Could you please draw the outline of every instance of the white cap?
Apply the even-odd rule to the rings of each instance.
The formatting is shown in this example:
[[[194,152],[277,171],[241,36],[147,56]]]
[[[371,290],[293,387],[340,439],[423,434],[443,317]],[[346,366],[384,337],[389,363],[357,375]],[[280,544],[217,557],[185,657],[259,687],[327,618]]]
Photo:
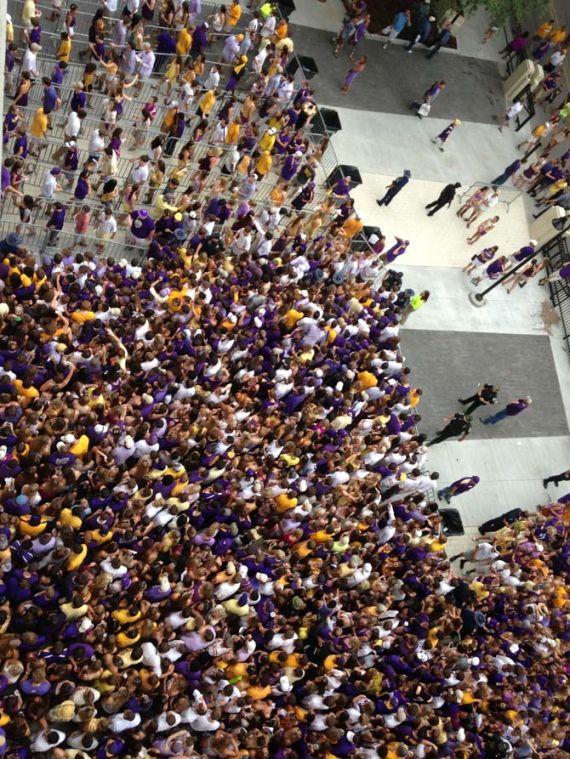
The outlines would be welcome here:
[[[534,247],[538,245],[538,244],[537,240],[533,239],[532,239],[529,241],[531,246],[532,245]]]

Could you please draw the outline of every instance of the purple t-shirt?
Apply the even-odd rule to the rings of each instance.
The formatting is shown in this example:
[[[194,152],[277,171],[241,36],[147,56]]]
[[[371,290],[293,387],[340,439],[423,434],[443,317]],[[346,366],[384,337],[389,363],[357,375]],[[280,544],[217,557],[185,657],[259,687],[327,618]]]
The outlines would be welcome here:
[[[139,212],[135,210],[130,215],[132,220],[131,231],[134,237],[138,239],[147,239],[154,230],[155,228],[155,222],[149,217],[140,217]]]
[[[506,409],[505,409],[508,415],[516,415],[520,413],[525,410],[528,406],[528,402],[521,400],[507,404]]]
[[[65,219],[65,208],[54,210],[48,224],[49,227],[60,231],[63,227]]]

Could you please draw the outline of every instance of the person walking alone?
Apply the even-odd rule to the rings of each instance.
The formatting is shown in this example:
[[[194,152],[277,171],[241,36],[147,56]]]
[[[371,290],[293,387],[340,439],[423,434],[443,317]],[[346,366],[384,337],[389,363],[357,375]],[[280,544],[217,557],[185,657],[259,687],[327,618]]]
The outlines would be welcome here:
[[[426,443],[426,446],[433,446],[453,437],[457,437],[459,442],[463,441],[470,432],[472,419],[469,415],[462,413],[456,413],[443,420],[448,422],[444,428],[436,433],[436,437],[432,440]]]
[[[440,151],[444,152],[445,148],[443,147],[446,142],[449,138],[453,132],[461,123],[460,119],[455,118],[449,125],[432,140],[434,144],[438,145]]]
[[[455,481],[448,486],[439,490],[437,493],[438,498],[445,500],[449,504],[452,498],[463,493],[467,492],[475,487],[480,482],[480,477],[475,475],[470,477],[465,477]]]
[[[486,383],[479,387],[477,391],[471,396],[465,399],[458,399],[459,403],[469,406],[465,410],[466,414],[470,415],[481,406],[492,405],[496,403],[497,397],[500,387],[489,384]]]
[[[563,481],[570,482],[570,469],[557,475],[554,475],[544,479],[543,482],[543,486],[546,490],[548,484],[552,482],[556,488],[558,487],[560,482]]]
[[[444,91],[447,86],[446,80],[438,80],[431,85],[424,93],[421,101],[417,100],[412,101],[410,108],[415,111],[419,118],[423,118],[429,115],[433,103],[440,94]]]
[[[411,177],[411,171],[407,169],[403,171],[403,175],[393,180],[391,184],[387,186],[387,191],[384,196],[376,201],[379,206],[386,205],[387,207],[408,183]]]
[[[481,422],[486,425],[493,424],[493,425],[506,418],[515,416],[521,413],[529,407],[532,403],[532,399],[528,396],[519,398],[511,403],[507,404],[505,408],[486,418],[481,418]]]
[[[426,214],[431,217],[440,210],[447,204],[449,209],[451,206],[452,202],[456,194],[456,190],[461,187],[460,183],[446,185],[436,200],[430,203],[425,206],[426,209],[433,209]]]
[[[502,173],[490,183],[495,187],[502,185],[506,182],[515,174],[519,171],[522,165],[521,161],[518,158],[506,167]]]
[[[354,63],[349,71],[346,76],[341,90],[342,94],[348,94],[351,88],[353,83],[360,73],[362,73],[366,67],[367,63],[367,56],[364,55],[358,60]]]

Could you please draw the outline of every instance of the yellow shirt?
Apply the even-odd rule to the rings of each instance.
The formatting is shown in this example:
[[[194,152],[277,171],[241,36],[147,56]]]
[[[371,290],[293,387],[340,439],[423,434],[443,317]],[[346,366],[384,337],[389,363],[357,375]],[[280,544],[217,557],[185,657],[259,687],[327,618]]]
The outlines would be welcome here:
[[[275,31],[275,36],[280,40],[284,39],[288,34],[288,26],[286,20],[281,20],[277,25]]]
[[[292,329],[296,324],[299,320],[303,318],[304,314],[294,309],[290,309],[283,318],[284,323],[287,328]]]
[[[88,321],[95,320],[96,317],[94,312],[85,310],[77,311],[71,314],[71,319],[77,323],[82,324]]]
[[[242,9],[238,2],[230,6],[227,12],[227,21],[230,26],[235,26],[239,20],[242,14]]]
[[[287,194],[283,189],[279,187],[275,187],[272,191],[270,195],[272,202],[278,206],[283,204],[286,200]]]
[[[177,209],[177,207],[173,205],[168,204],[164,198],[163,194],[159,194],[156,199],[151,214],[152,218],[156,220],[160,219],[164,210],[167,209],[174,213]]]
[[[377,386],[378,381],[375,375],[368,371],[363,371],[358,373],[358,380],[362,386],[366,389]]]
[[[27,399],[31,400],[35,398],[39,397],[39,391],[34,387],[24,387],[22,380],[16,378],[13,383],[16,389],[17,393]]]
[[[264,689],[260,686],[251,686],[247,688],[247,692],[248,696],[254,700],[260,700],[265,698],[271,694],[271,686],[267,685]]]
[[[552,29],[552,25],[548,22],[544,22],[544,23],[540,25],[536,32],[536,36],[541,37],[539,38],[544,38],[549,35]]]
[[[256,170],[258,174],[264,176],[270,171],[272,164],[272,160],[271,156],[267,153],[263,153],[260,157],[256,165]]]
[[[315,540],[318,543],[324,543],[333,538],[331,534],[327,533],[323,530],[319,530],[311,535],[311,539]]]
[[[354,217],[351,217],[346,220],[342,226],[342,230],[345,236],[351,238],[358,233],[363,229],[363,222]]]
[[[276,140],[276,134],[271,134],[267,130],[260,139],[259,144],[261,150],[266,150],[270,152],[273,148]]]
[[[279,458],[285,461],[290,467],[299,464],[300,460],[298,457],[293,456],[289,454],[281,454]]]
[[[79,568],[85,559],[87,554],[87,546],[82,544],[80,553],[73,553],[67,562],[66,567],[67,569],[72,570]]]
[[[137,621],[141,616],[141,612],[137,612],[135,615],[131,614],[129,610],[125,609],[120,609],[112,612],[112,617],[121,624],[131,624]]]
[[[119,632],[116,636],[116,640],[117,644],[121,647],[127,647],[136,644],[140,639],[140,635],[137,635],[134,639],[128,636],[124,632]]]
[[[30,26],[31,18],[37,16],[36,7],[34,0],[25,0],[25,2],[23,3],[21,15],[22,21],[25,26]]]
[[[225,140],[226,144],[236,144],[239,138],[240,130],[240,125],[235,122],[231,122],[227,128],[226,136]]]
[[[65,40],[61,40],[56,54],[56,58],[61,62],[69,62],[72,44],[70,39]]]
[[[215,94],[213,90],[208,90],[199,101],[199,106],[202,113],[205,116],[209,115],[210,111],[211,111],[216,100]]]
[[[66,526],[70,526],[74,529],[79,529],[82,524],[82,520],[77,516],[75,516],[69,508],[66,508],[61,510],[57,521],[59,525]]]
[[[44,138],[47,132],[48,122],[48,116],[44,113],[43,108],[39,108],[35,111],[30,131],[32,136],[36,138]]]
[[[84,434],[69,448],[69,452],[76,456],[80,457],[85,455],[88,452],[90,443],[88,436]]]
[[[566,36],[565,30],[561,29],[557,29],[551,33],[551,41],[555,44],[559,44],[563,42]]]
[[[187,28],[182,28],[179,33],[177,38],[176,49],[176,53],[181,56],[183,56],[187,54],[192,44],[192,36]]]
[[[285,493],[281,493],[276,497],[277,511],[282,512],[289,510],[293,508],[297,505],[298,501],[295,497],[291,498]]]
[[[24,534],[30,536],[35,536],[40,534],[45,530],[47,526],[47,522],[42,522],[37,525],[32,525],[25,516],[18,519],[18,529]]]

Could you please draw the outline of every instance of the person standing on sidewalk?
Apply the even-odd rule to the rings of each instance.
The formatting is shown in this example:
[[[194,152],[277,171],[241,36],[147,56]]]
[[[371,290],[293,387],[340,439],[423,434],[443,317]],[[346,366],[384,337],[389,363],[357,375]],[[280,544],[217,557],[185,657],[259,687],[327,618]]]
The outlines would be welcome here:
[[[415,21],[412,30],[412,38],[406,50],[406,52],[411,54],[414,48],[419,41],[424,45],[430,35],[432,27],[432,23],[436,20],[434,16],[422,16]]]
[[[412,295],[407,306],[404,309],[400,317],[399,322],[401,326],[405,324],[410,315],[421,308],[428,300],[430,296],[430,292],[426,290]]]
[[[457,189],[461,187],[460,183],[451,184],[451,183],[444,187],[439,196],[436,200],[430,203],[425,206],[426,209],[433,209],[426,214],[431,217],[440,210],[447,204],[449,209],[451,206],[452,202],[455,197]]]
[[[465,399],[458,399],[459,403],[469,406],[465,411],[466,414],[470,415],[477,409],[482,406],[495,404],[500,387],[489,384],[480,385],[477,391],[471,396]]]
[[[451,135],[454,130],[461,124],[460,118],[455,118],[449,125],[432,140],[433,143],[438,145],[440,151],[444,152],[445,148],[443,147],[445,143]]]
[[[451,416],[446,417],[444,421],[448,422],[444,428],[436,433],[436,437],[432,440],[426,443],[426,446],[433,446],[453,437],[457,437],[459,442],[464,440],[471,430],[471,417],[463,413],[456,413]]]
[[[411,175],[411,171],[407,169],[403,171],[403,175],[393,180],[391,184],[387,186],[387,191],[384,196],[376,201],[379,206],[385,205],[388,206],[392,201],[410,181]]]
[[[509,127],[511,123],[522,111],[524,107],[522,103],[517,100],[508,108],[504,114],[500,125],[499,126],[499,131],[502,132],[505,127]]]
[[[388,26],[382,30],[382,34],[388,36],[388,40],[383,44],[382,49],[386,49],[401,33],[405,28],[411,25],[411,14],[409,8],[404,11],[400,11],[395,15],[391,25]]]
[[[464,493],[472,489],[481,481],[479,476],[474,475],[470,477],[465,477],[455,481],[448,486],[438,491],[437,494],[438,498],[445,500],[449,505],[451,498]]]
[[[546,490],[548,484],[551,482],[553,483],[555,487],[558,487],[561,481],[565,481],[570,482],[570,469],[556,475],[554,475],[544,479],[543,482],[543,486]]]
[[[426,56],[427,59],[431,59],[438,53],[441,48],[446,46],[449,42],[451,37],[450,29],[446,26],[443,26],[440,30],[433,45],[431,46],[429,51]]]
[[[491,183],[494,188],[501,185],[508,181],[508,179],[518,172],[520,169],[522,164],[520,160],[516,158],[516,160],[506,167],[502,173],[491,182]]]
[[[507,404],[505,408],[486,418],[481,418],[481,422],[486,425],[493,424],[493,425],[506,418],[515,416],[521,413],[529,407],[532,403],[532,399],[528,396],[517,399],[508,404]]]

